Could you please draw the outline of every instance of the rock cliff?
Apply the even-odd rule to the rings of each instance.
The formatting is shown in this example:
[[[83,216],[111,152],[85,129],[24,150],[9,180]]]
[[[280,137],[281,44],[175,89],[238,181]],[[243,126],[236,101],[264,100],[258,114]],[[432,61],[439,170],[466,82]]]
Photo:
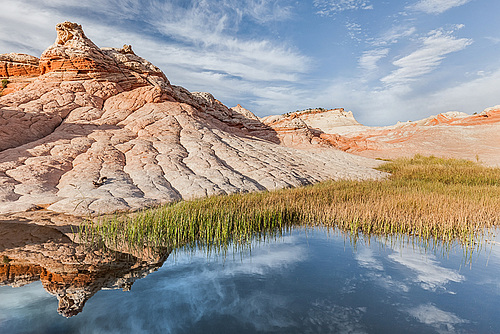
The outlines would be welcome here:
[[[100,48],[87,38],[80,25],[68,21],[57,25],[57,40],[37,59],[28,55],[0,55],[1,79],[8,81],[0,99],[0,213],[45,209],[77,215],[98,214],[124,210],[132,210],[177,200],[217,194],[226,194],[298,186],[335,178],[378,178],[382,174],[372,169],[376,162],[330,148],[322,149],[319,155],[312,146],[302,151],[281,145],[277,132],[242,107],[228,108],[208,93],[192,93],[185,89],[171,84],[161,70],[136,54],[129,45],[119,48]],[[14,87],[10,82],[22,83]]]

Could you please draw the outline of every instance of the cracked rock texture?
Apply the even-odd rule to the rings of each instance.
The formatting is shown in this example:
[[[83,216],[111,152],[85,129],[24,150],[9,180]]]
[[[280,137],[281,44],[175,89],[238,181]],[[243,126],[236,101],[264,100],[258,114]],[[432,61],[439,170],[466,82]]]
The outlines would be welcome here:
[[[137,209],[162,203],[210,195],[267,190],[304,185],[334,178],[380,178],[382,174],[372,169],[378,162],[339,151],[330,145],[316,145],[307,141],[298,149],[280,145],[279,134],[241,106],[229,109],[208,93],[191,93],[185,89],[171,84],[161,70],[134,53],[128,44],[121,48],[99,48],[86,37],[80,24],[65,22],[57,25],[57,40],[38,58],[24,55],[0,55],[0,76],[11,82],[23,82],[23,87],[16,86],[0,98],[0,213],[45,209],[76,215],[98,214]]]

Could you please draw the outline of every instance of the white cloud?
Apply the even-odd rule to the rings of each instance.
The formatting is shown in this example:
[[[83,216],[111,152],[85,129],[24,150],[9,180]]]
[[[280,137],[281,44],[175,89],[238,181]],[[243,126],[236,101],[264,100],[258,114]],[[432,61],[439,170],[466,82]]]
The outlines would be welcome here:
[[[0,35],[0,49],[2,53],[15,52],[33,54],[39,56],[41,52],[55,41],[56,34],[54,28],[56,23],[62,19],[51,13],[44,8],[39,6],[34,6],[29,3],[23,3],[23,1],[12,1],[10,2],[2,3],[0,13],[0,20],[1,24]],[[27,16],[31,19],[26,20]]]
[[[473,79],[467,77],[455,84],[444,87],[434,87],[433,89],[415,94],[411,85],[391,85],[377,89],[358,78],[341,78],[308,96],[303,98],[303,102],[312,105],[327,105],[342,106],[348,110],[352,110],[357,120],[366,125],[389,125],[394,124],[398,121],[417,120],[433,115],[449,111],[459,111],[471,114],[499,104],[498,93],[500,85],[500,69],[481,76],[477,76]]]
[[[318,9],[317,14],[324,16],[328,16],[337,14],[345,11],[360,10],[368,10],[373,9],[373,7],[368,0],[314,0],[314,6]]]
[[[358,249],[355,255],[355,258],[359,266],[367,269],[366,277],[374,282],[383,288],[389,291],[396,292],[402,292],[406,293],[409,291],[409,287],[403,283],[395,280],[385,271],[382,261],[376,258],[373,251],[369,246],[365,246],[364,248]]]
[[[377,69],[377,62],[383,58],[387,57],[389,50],[388,48],[384,48],[382,49],[377,49],[363,52],[363,53],[359,60],[359,65],[362,69],[370,71],[373,71]]]
[[[472,0],[421,0],[409,8],[431,14],[439,14],[444,12],[452,8],[460,6],[466,4]]]
[[[449,312],[444,311],[438,308],[431,304],[424,304],[412,309],[407,311],[411,316],[415,317],[418,321],[422,323],[430,326],[434,328],[437,332],[441,334],[448,333],[455,333],[455,326],[459,324],[468,323],[469,321],[460,318],[454,314]]]
[[[439,66],[445,57],[447,55],[464,49],[472,43],[472,39],[462,38],[458,39],[450,34],[454,31],[433,30],[427,36],[421,39],[421,47],[412,53],[393,62],[393,64],[399,68],[380,80],[387,84],[406,84],[421,76],[429,73]],[[461,28],[460,25],[455,28]]]
[[[381,34],[381,36],[370,41],[369,40],[370,44],[377,47],[381,47],[393,44],[398,43],[401,38],[405,38],[413,35],[416,31],[416,27],[400,26],[395,26]]]
[[[358,63],[359,67],[365,71],[372,72],[378,69],[378,63],[381,59],[386,58],[391,50],[389,47],[393,44],[397,44],[402,38],[406,38],[412,36],[416,31],[416,27],[400,26],[394,26],[387,30],[375,38],[370,38],[365,41],[370,45],[374,47],[373,49],[365,51],[362,54],[359,58]],[[367,73],[362,73],[365,78],[364,82],[369,80],[366,78]]]
[[[299,50],[289,44],[259,34],[245,35],[239,30],[250,23],[265,30],[277,21],[282,22],[294,18],[293,7],[296,2],[292,0],[199,0],[195,1],[175,0],[168,1],[112,0],[105,1],[49,0],[17,0],[4,3],[0,12],[0,52],[23,52],[37,56],[56,39],[55,24],[67,20],[81,23],[87,35],[98,45],[120,47],[125,43],[132,44],[135,52],[162,69],[173,84],[183,86],[192,91],[209,91],[225,104],[241,103],[260,116],[279,113],[316,106],[333,107],[341,106],[352,110],[360,121],[369,124],[392,124],[399,120],[415,119],[450,110],[473,112],[498,103],[499,74],[491,64],[465,70],[473,73],[485,69],[484,76],[462,84],[459,80],[471,80],[454,75],[454,81],[432,91],[414,92],[413,87],[425,85],[427,78],[421,76],[436,70],[448,54],[461,50],[470,44],[472,40],[453,37],[452,32],[435,31],[417,40],[416,27],[420,27],[415,20],[405,20],[367,41],[365,53],[353,55],[354,66],[358,65],[358,73],[343,68],[333,78],[316,72],[332,73],[339,53],[332,53],[331,62],[326,63],[310,50]],[[315,0],[313,10],[324,10],[326,15],[356,10],[370,9],[373,1],[347,0],[342,1]],[[347,19],[348,31],[356,40],[370,31]],[[398,59],[392,58],[400,46],[406,49],[414,47],[415,52],[406,52]],[[325,39],[320,43],[331,43]]]
[[[361,35],[362,29],[361,25],[355,22],[347,22],[345,26],[348,32],[349,33],[347,33],[350,38],[356,41],[361,42],[362,39],[359,36]]]

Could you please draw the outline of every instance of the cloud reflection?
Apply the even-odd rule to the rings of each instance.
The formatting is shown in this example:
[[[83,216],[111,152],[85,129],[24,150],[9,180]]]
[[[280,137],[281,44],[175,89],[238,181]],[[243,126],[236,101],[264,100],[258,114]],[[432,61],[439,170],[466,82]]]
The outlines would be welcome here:
[[[355,258],[359,266],[368,269],[367,277],[376,282],[380,286],[390,291],[395,291],[408,292],[410,288],[402,282],[395,280],[392,276],[388,274],[384,271],[384,267],[382,261],[376,258],[374,253],[372,249],[368,247],[360,248],[355,255]]]
[[[444,311],[431,304],[424,304],[409,310],[408,309],[408,313],[422,323],[433,327],[437,332],[441,334],[450,333],[456,333],[455,326],[461,324],[468,323],[468,321],[460,318],[454,314],[449,312]]]
[[[360,266],[369,269],[378,271],[382,271],[385,269],[384,268],[381,262],[376,259],[373,253],[372,249],[371,249],[367,247],[362,248],[356,252],[355,257],[356,260]]]
[[[201,251],[193,254],[178,254],[175,262],[167,262],[163,268],[148,277],[148,281],[137,282],[131,292],[138,294],[126,299],[124,304],[116,305],[115,321],[125,328],[133,328],[137,333],[148,332],[140,329],[150,329],[153,323],[161,333],[188,333],[195,332],[197,328],[203,327],[210,332],[207,326],[215,328],[227,328],[232,323],[238,323],[250,332],[261,331],[271,331],[298,325],[297,320],[289,310],[294,301],[292,296],[278,291],[270,293],[264,276],[272,276],[279,280],[282,275],[286,275],[287,270],[282,270],[305,260],[307,255],[307,249],[296,241],[295,237],[284,237],[281,242],[270,244],[252,249],[251,257],[240,258],[239,255],[228,254],[226,260],[210,259],[207,263],[207,254]],[[164,302],[148,305],[135,301],[136,296],[142,300],[163,300]],[[101,329],[107,326],[109,320],[103,318],[101,324],[98,320],[94,325]],[[99,313],[99,309],[89,307],[88,310],[93,313]],[[116,333],[120,332],[120,328],[116,328]],[[121,314],[130,315],[122,318]],[[97,296],[93,301],[97,301]]]
[[[421,287],[426,290],[436,291],[438,289],[442,289],[446,290],[446,285],[451,282],[461,282],[465,280],[465,277],[460,274],[455,270],[450,269],[440,266],[434,255],[417,252],[411,249],[399,248],[395,253],[388,256],[388,258],[406,267],[416,273],[416,276],[413,275],[408,279],[414,282],[420,284]]]

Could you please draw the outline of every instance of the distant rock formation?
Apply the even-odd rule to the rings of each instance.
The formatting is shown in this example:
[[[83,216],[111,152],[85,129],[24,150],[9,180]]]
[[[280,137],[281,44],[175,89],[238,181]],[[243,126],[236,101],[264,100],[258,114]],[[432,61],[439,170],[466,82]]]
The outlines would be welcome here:
[[[281,115],[269,116],[262,119],[263,123],[267,125],[276,131],[281,144],[290,147],[302,147],[312,145],[323,147],[332,146],[351,153],[372,158],[393,158],[413,156],[418,153],[425,155],[430,155],[477,160],[491,166],[500,166],[500,105],[485,110],[477,114],[471,115],[459,112],[449,112],[412,122],[401,122],[393,126],[377,127],[370,127],[359,124],[354,118],[351,112],[346,113],[343,109],[325,110],[314,109]]]
[[[300,150],[280,145],[279,133],[240,106],[230,109],[208,93],[192,93],[181,87],[172,85],[160,69],[135,54],[129,45],[119,48],[98,48],[84,33],[80,25],[68,21],[57,25],[57,40],[38,58],[14,54],[0,56],[1,78],[7,83],[0,99],[0,213],[45,209],[77,215],[97,214],[138,209],[167,202],[210,195],[265,190],[304,185],[334,178],[378,178],[383,174],[372,169],[378,162],[345,153],[333,148],[322,148],[319,155],[311,145]]]
[[[330,129],[336,129],[341,126],[354,126],[360,125],[354,117],[351,111],[347,112],[342,108],[328,110],[324,109],[309,109],[281,115],[273,115],[262,118],[262,122],[275,128],[280,126],[279,123],[285,123],[292,120],[299,119],[303,122],[310,128],[318,129],[326,133],[332,132]]]
[[[339,142],[333,143],[333,138],[325,140],[323,134],[336,131],[341,127],[358,126],[360,125],[353,116],[352,112],[345,112],[343,108],[338,108],[329,110],[323,109],[310,109],[289,113],[282,115],[273,115],[262,118],[263,123],[276,131],[280,144],[288,147],[307,148],[311,146],[319,146],[323,148],[334,147],[344,150],[346,149]]]

